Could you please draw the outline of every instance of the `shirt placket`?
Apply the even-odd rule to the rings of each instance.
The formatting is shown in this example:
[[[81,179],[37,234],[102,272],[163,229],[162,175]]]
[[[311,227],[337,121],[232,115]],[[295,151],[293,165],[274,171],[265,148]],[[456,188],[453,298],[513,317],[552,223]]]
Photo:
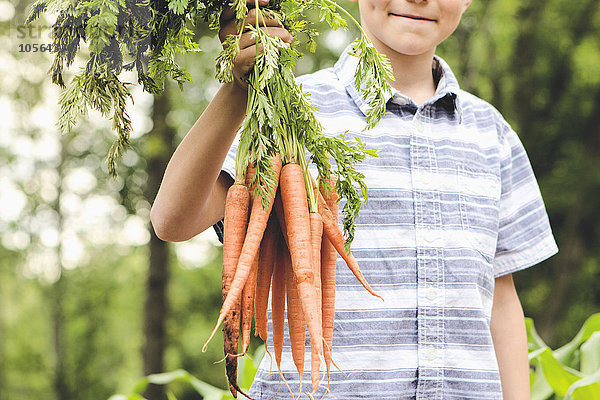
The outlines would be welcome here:
[[[430,400],[443,399],[443,363],[444,353],[443,301],[444,291],[443,238],[440,194],[435,181],[439,178],[435,147],[431,137],[431,125],[426,123],[428,117],[423,109],[419,109],[413,119],[413,127],[411,131],[410,150],[411,174],[415,215],[416,249],[417,283],[417,320],[418,372],[417,399]]]

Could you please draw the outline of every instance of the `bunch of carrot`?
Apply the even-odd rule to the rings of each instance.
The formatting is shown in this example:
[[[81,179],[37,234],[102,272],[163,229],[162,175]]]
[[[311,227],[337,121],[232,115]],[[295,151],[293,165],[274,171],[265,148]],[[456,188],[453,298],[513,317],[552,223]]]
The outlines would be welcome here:
[[[318,10],[320,17],[334,29],[347,26],[338,10],[360,26],[354,18],[333,0],[273,0],[265,7],[260,7],[258,1],[234,0],[227,2],[205,0],[205,18],[216,26],[221,12],[228,6],[234,9],[239,32],[226,38],[223,51],[217,59],[217,78],[224,82],[233,80],[233,64],[239,52],[239,41],[245,29],[253,32],[259,52],[248,77],[248,99],[245,119],[241,129],[236,161],[235,181],[229,190],[225,207],[223,257],[223,305],[216,325],[204,348],[224,322],[226,370],[232,394],[242,393],[236,380],[237,358],[247,352],[254,313],[255,333],[267,341],[267,303],[271,291],[274,356],[280,371],[286,309],[294,362],[302,380],[306,329],[310,337],[312,394],[318,389],[320,364],[324,360],[328,374],[332,360],[332,341],[334,318],[336,253],[340,254],[354,274],[370,293],[379,297],[366,281],[349,249],[361,201],[357,186],[368,201],[364,175],[353,167],[367,156],[376,156],[376,151],[367,149],[358,138],[352,144],[343,137],[326,136],[314,113],[316,109],[295,79],[293,71],[296,60],[301,56],[296,38],[299,33],[311,36],[312,31],[303,16],[312,10]],[[364,32],[352,47],[360,61],[356,74],[357,89],[367,99],[371,109],[366,121],[366,128],[374,126],[385,111],[385,95],[393,78],[387,58],[377,53]],[[269,17],[280,21],[295,39],[289,46],[258,26]],[[307,152],[318,171],[319,186],[308,171]],[[247,3],[255,7],[255,26],[243,24],[249,11]],[[338,225],[338,197],[344,199],[343,218],[343,234]],[[336,169],[332,170],[330,158],[334,160]],[[238,346],[241,334],[242,350]]]
[[[293,360],[302,379],[304,364],[306,327],[310,336],[312,393],[316,392],[319,384],[319,369],[323,357],[328,373],[332,360],[332,345],[335,293],[336,253],[340,254],[357,278],[370,293],[379,297],[367,283],[351,253],[344,250],[345,240],[338,226],[338,200],[334,186],[335,178],[332,173],[329,187],[319,187],[305,170],[302,162],[291,161],[283,165],[279,153],[270,157],[271,171],[276,178],[269,189],[268,206],[264,209],[261,197],[253,197],[251,188],[245,183],[252,181],[253,169],[249,167],[244,181],[238,180],[229,189],[225,206],[223,256],[223,305],[216,326],[207,342],[211,340],[221,323],[224,322],[224,346],[227,374],[232,394],[242,393],[236,382],[236,357],[246,353],[250,339],[251,320],[254,313],[255,334],[267,342],[267,306],[270,287],[272,303],[273,342],[276,362],[280,371],[280,367],[284,332],[284,311],[286,307]],[[237,352],[241,325],[242,351]]]

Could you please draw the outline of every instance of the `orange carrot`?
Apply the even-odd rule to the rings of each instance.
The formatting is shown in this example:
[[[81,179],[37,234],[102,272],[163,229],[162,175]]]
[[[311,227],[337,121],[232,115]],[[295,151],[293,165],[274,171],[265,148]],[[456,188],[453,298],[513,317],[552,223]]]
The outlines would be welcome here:
[[[222,293],[224,301],[229,291],[246,234],[248,216],[249,194],[246,186],[239,184],[233,184],[228,191],[226,201],[224,221],[223,252]],[[238,343],[240,318],[239,307],[234,306],[232,311],[224,321],[224,351],[226,358],[226,370],[231,392],[235,398],[239,389],[237,383],[237,363]]]
[[[285,303],[286,292],[285,281],[285,265],[283,261],[286,252],[285,247],[285,243],[281,238],[278,242],[276,259],[273,265],[272,290],[272,313],[273,335],[273,343],[276,362],[279,370],[281,373],[281,359],[284,333]]]
[[[337,221],[328,207],[322,195],[319,192],[318,197],[318,210],[322,217],[324,232],[342,258],[345,260],[346,264],[366,290],[370,292],[373,295],[383,300],[384,299],[374,291],[364,277],[355,258],[349,251],[347,254],[344,248],[345,240],[341,231],[338,226]],[[312,182],[314,190],[318,193],[318,189],[316,183],[313,178]]]
[[[242,342],[242,354],[246,353],[250,342],[251,322],[252,322],[255,287],[258,265],[258,255],[252,265],[250,272],[243,289],[241,303],[241,320]],[[251,202],[254,202],[253,189],[251,183],[256,171],[255,165],[250,164],[247,168],[246,172],[245,183],[248,188]]]
[[[305,358],[305,343],[306,325],[300,301],[296,279],[292,267],[289,251],[286,250],[284,256],[287,304],[287,312],[288,328],[290,340],[292,356],[300,377],[300,386],[299,391],[301,392]]]
[[[300,165],[293,163],[288,163],[282,168],[280,180],[280,187],[287,231],[289,248],[292,261],[292,267],[297,281],[299,296],[311,339],[311,347],[320,355],[323,350],[321,324],[319,319],[318,306],[311,259],[310,227],[307,196],[303,171]]]
[[[334,323],[335,307],[335,293],[336,273],[337,251],[326,236],[323,236],[321,247],[321,263],[322,315],[323,335],[326,345],[324,351],[324,356],[328,375],[329,374],[332,357],[332,351],[331,353]],[[336,177],[331,175],[329,191],[329,198],[325,194],[325,188],[321,186],[319,188],[320,193],[325,199],[335,221],[338,221],[338,215],[339,209],[337,201],[339,197],[334,188]]]
[[[228,294],[222,306],[216,326],[207,341],[204,345],[202,350],[206,351],[207,346],[226,316],[240,300],[244,286],[258,253],[259,248],[267,223],[273,203],[281,169],[281,158],[277,153],[272,159],[272,169],[275,178],[269,190],[269,201],[267,211],[263,207],[261,197],[255,198],[252,203],[252,207],[246,235],[236,270],[235,275]]]
[[[318,318],[322,325],[321,287],[321,246],[323,227],[321,216],[316,212],[310,214],[311,245],[312,251],[312,260],[314,276],[314,283],[316,291]],[[315,349],[311,347],[311,369],[312,393],[314,394],[318,388],[320,364],[320,355]]]
[[[288,240],[287,231],[287,226],[285,220],[285,215],[283,209],[283,204],[281,198],[281,191],[279,187],[276,195],[273,207],[278,221],[282,235],[287,245]],[[289,244],[288,247],[289,249]]]
[[[249,274],[243,289],[241,304],[241,320],[242,342],[242,354],[246,353],[250,344],[251,328],[254,306],[254,300],[256,287],[258,266],[258,256],[253,263]]]
[[[267,330],[268,320],[267,313],[269,292],[273,273],[273,267],[277,254],[277,241],[280,235],[277,218],[271,213],[259,252],[259,258],[254,303],[255,313],[254,317],[255,321],[255,335],[258,335],[266,344],[267,338]]]

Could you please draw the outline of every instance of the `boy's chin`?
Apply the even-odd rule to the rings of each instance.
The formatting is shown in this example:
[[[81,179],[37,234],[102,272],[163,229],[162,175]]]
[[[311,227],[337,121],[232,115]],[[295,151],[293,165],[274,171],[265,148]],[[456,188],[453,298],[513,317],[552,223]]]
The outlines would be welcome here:
[[[377,45],[376,46],[380,51],[386,53],[389,57],[398,56],[418,56],[429,55],[433,56],[437,47],[433,40],[424,40],[421,38],[416,38],[408,36],[410,37],[398,37],[394,39],[382,41],[379,43],[383,48]]]
[[[419,46],[411,45],[407,45],[401,46],[398,45],[394,46],[390,46],[389,51],[393,54],[388,54],[388,56],[398,55],[399,56],[406,56],[417,57],[427,55],[433,56],[435,52],[435,47]]]

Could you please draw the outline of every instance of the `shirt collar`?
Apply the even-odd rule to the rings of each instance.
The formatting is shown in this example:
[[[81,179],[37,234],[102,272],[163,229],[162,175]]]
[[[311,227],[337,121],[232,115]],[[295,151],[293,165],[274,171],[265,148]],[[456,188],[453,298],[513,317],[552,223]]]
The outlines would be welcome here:
[[[436,55],[433,62],[438,64],[441,68],[441,76],[434,96],[424,104],[431,104],[438,103],[450,111],[456,111],[459,122],[462,118],[462,109],[459,95],[460,89],[455,76],[446,62],[441,58]],[[364,115],[367,115],[369,108],[367,101],[356,91],[355,84],[354,74],[358,65],[359,58],[352,52],[352,45],[349,45],[343,52],[339,59],[334,66],[334,70],[337,75],[339,80],[343,83],[347,92]],[[386,102],[393,98],[408,100],[408,98],[393,88],[391,93],[387,94]]]

